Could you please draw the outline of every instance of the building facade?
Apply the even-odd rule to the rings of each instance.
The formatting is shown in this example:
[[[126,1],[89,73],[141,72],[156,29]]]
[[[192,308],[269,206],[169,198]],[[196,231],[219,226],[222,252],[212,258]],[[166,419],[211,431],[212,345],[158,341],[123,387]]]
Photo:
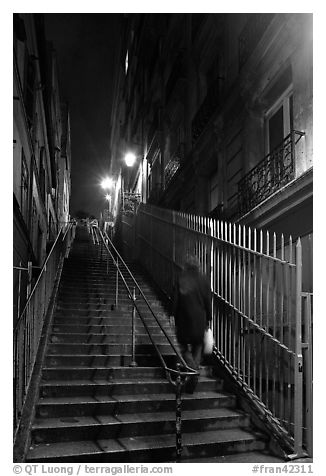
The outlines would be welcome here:
[[[70,171],[70,142],[69,113],[66,105],[62,115],[55,56],[50,44],[45,39],[42,16],[31,14],[14,14],[13,111],[13,194],[14,208],[13,243],[14,255],[13,259],[14,271],[14,323],[18,317],[26,301],[26,294],[32,285],[61,226],[69,221]]]
[[[119,177],[116,198],[120,188],[141,196],[142,201],[173,209],[249,225],[296,238],[300,235],[303,241],[305,269],[305,290],[312,291],[312,271],[311,267],[312,233],[312,15],[308,14],[133,14],[125,17],[125,29],[120,51],[120,69],[116,83],[115,124],[111,138],[111,150],[112,174]],[[132,170],[123,165],[123,155],[131,149],[138,158]]]

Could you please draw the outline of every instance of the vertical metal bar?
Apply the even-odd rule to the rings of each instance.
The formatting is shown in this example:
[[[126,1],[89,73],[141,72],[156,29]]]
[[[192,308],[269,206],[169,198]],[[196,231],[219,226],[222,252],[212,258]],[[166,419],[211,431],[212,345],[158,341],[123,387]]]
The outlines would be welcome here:
[[[230,304],[232,305],[232,251],[233,247],[231,246],[232,244],[232,225],[233,224],[229,223],[229,235],[228,239],[229,243],[228,250],[228,265],[229,269],[228,272],[229,277],[228,282],[228,299]]]
[[[241,250],[242,236],[242,229],[241,225],[238,225],[238,246],[239,246],[237,255],[238,263],[238,308],[241,313],[242,310],[242,262],[241,258],[242,254]],[[238,343],[238,376],[241,377],[242,365],[242,321],[241,314],[237,314],[237,321]]]
[[[223,262],[224,276],[224,298],[227,302],[227,247],[227,223],[225,222],[223,223],[224,227],[224,258]],[[223,354],[226,360],[227,358],[227,322],[228,318],[226,312],[223,312],[223,318],[224,316],[223,323],[224,321],[223,328],[224,341],[223,344],[224,347]]]
[[[265,369],[266,387],[265,385],[266,391],[266,402],[267,408],[269,405],[269,371],[270,363],[268,358],[269,352],[268,345],[272,345],[270,341],[265,339],[264,342],[264,357]],[[267,281],[266,286],[266,322],[265,327],[267,332],[269,332],[269,328],[270,298],[270,260],[266,260]],[[269,233],[267,230],[266,235],[266,255],[269,256],[269,249],[270,245],[269,240]]]
[[[277,277],[277,263],[275,259],[272,263],[272,297],[273,301],[272,304],[273,326],[273,331],[272,333],[275,338],[276,336],[276,320],[277,304],[276,299]],[[275,364],[273,365],[272,388],[272,411],[275,416],[276,410],[276,405],[277,401],[276,394],[276,368],[280,366],[277,356],[278,356],[276,344],[272,344],[274,349],[275,355]],[[276,260],[277,255],[277,244],[276,235],[274,231],[273,236],[273,256]]]
[[[216,235],[217,239],[216,243],[217,249],[217,253],[216,272],[216,290],[218,295],[220,296],[220,251],[221,247],[220,236],[220,222],[219,219],[216,223]]]
[[[251,298],[252,300],[251,291],[251,276],[252,272],[251,267],[251,227],[248,227],[248,242],[247,247],[249,251],[247,252],[248,262],[248,293],[247,310],[247,314],[250,319],[251,317]]]
[[[118,303],[118,285],[119,271],[119,267],[118,256],[116,259],[116,284],[115,301],[115,306],[117,309]]]
[[[246,338],[247,324],[246,319],[247,321],[246,314],[246,294],[247,290],[246,283],[247,277],[246,250],[245,252],[246,244],[246,228],[244,225],[243,228],[242,245],[243,249],[242,253],[243,267],[243,297],[242,312],[243,312],[242,319],[242,372],[244,383],[246,380],[247,369],[246,362]]]
[[[227,234],[228,230],[227,224],[228,223],[224,222],[224,251],[225,249],[223,268],[224,266],[224,298],[227,302],[228,300],[228,248],[227,244],[228,236],[227,238],[228,232]]]
[[[252,318],[251,311],[251,298],[252,300],[251,291],[251,272],[252,274],[251,265],[251,227],[248,227],[247,250],[248,248],[247,254],[247,258],[248,262],[247,266],[248,272],[248,288],[247,311],[247,315],[250,320]],[[252,347],[251,342],[252,338],[251,325],[248,320],[247,326],[248,330],[247,338],[248,346],[247,344],[248,354],[248,384],[252,389],[251,380],[252,371],[251,373],[252,358],[251,360]]]
[[[180,368],[180,364],[178,361],[177,366],[177,370],[178,372],[176,380],[176,462],[179,463],[181,462],[182,448],[182,391],[182,386]]]
[[[215,329],[214,320],[213,316],[214,316],[214,285],[214,255],[213,226],[213,221],[211,218],[209,221],[210,248],[210,268],[209,270],[210,274],[210,278],[211,292],[211,301],[212,323],[212,330],[214,336]]]
[[[313,424],[313,412],[312,389],[313,370],[312,363],[312,327],[311,300],[311,296],[308,292],[305,296],[305,314],[304,312],[305,320],[304,324],[305,334],[306,349],[305,366],[305,403],[306,401],[305,409],[305,413],[306,417],[304,426],[307,428],[306,433],[306,444],[308,455],[312,457],[313,439],[313,434],[312,430]]]
[[[135,357],[135,330],[136,312],[136,308],[135,304],[136,298],[135,287],[133,288],[132,301],[132,360],[130,364],[131,367],[136,367],[137,365]]]
[[[303,370],[302,347],[302,247],[300,238],[298,238],[296,246],[296,315],[295,336],[296,340],[295,357],[294,361],[295,363],[295,370],[294,405],[294,450],[296,455],[302,455],[302,417],[303,403],[302,399],[303,393]]]
[[[284,344],[284,298],[285,294],[284,291],[286,284],[286,268],[287,264],[283,263],[281,265],[280,282],[279,289],[280,299],[279,334],[279,339],[282,344]],[[285,381],[284,376],[284,372],[282,362],[283,355],[283,351],[280,347],[279,352],[279,416],[280,420],[284,420],[284,383]],[[284,247],[284,236],[282,233],[281,238],[281,252],[280,257],[283,262],[285,260]]]
[[[232,244],[232,226],[230,222],[228,229],[229,227],[229,233],[228,240],[229,244],[228,249],[228,264],[229,268],[228,272],[229,276],[228,284],[229,292],[229,301],[232,306],[232,253],[233,247],[231,246]],[[230,312],[228,312],[228,360],[229,364],[231,364],[232,358],[232,336],[231,321],[232,317]]]
[[[221,286],[220,293],[221,297],[224,299],[225,295],[224,290],[224,222],[220,222],[221,227],[220,232],[221,232],[220,236],[221,240],[221,255],[220,268],[221,272],[220,279],[220,288]],[[224,312],[220,311],[221,335],[221,352],[223,356],[224,354]]]
[[[287,428],[290,433],[291,431],[291,417],[292,397],[292,357],[290,353],[288,354],[287,371],[287,383],[286,406],[286,410],[285,419],[287,423]],[[289,350],[294,351],[292,344],[292,335],[291,310],[292,306],[291,297],[292,293],[291,272],[291,268],[289,265],[287,268],[287,326],[287,332],[288,346]],[[292,264],[293,260],[292,235],[289,238],[289,263]]]
[[[257,262],[256,253],[254,253],[253,256],[253,268],[254,272],[253,281],[253,320],[256,325],[257,319]],[[257,390],[256,388],[257,380],[257,367],[258,363],[257,358],[257,339],[258,335],[256,326],[253,326],[253,353],[254,357],[253,374],[253,390],[256,395]],[[257,251],[257,231],[255,227],[253,238],[253,251],[255,252]]]
[[[236,261],[237,253],[236,248],[234,248],[233,253],[233,273],[232,271],[233,279],[233,305],[235,309],[237,305],[236,292]],[[237,368],[236,367],[236,330],[237,326],[235,324],[235,319],[234,318],[236,314],[234,311],[232,314],[233,343],[232,341],[233,352],[232,365],[233,369]],[[236,226],[234,223],[233,228],[233,242],[235,246],[237,242]]]
[[[263,251],[263,233],[260,229],[260,246],[259,269],[259,324],[262,328],[263,310],[263,255],[262,257]],[[263,380],[262,361],[263,352],[262,345],[263,345],[261,336],[260,339],[260,348],[259,371],[259,396],[262,400],[262,384]]]

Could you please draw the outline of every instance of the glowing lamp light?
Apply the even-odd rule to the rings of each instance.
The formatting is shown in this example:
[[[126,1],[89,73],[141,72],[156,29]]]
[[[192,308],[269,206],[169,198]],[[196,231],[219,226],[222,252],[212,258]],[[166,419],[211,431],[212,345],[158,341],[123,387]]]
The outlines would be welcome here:
[[[109,201],[111,200],[111,196],[108,194],[106,194],[105,197],[106,200]]]
[[[125,155],[125,162],[128,167],[132,167],[134,164],[136,160],[136,155],[131,152],[130,152]]]
[[[111,188],[113,184],[113,182],[112,178],[106,177],[108,178],[103,179],[101,183],[102,188],[104,189]]]

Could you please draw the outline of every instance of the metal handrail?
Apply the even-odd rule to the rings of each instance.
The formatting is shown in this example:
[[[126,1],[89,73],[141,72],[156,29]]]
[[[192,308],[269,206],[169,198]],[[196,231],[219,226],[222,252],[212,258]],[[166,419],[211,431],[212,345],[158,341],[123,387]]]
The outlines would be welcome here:
[[[27,308],[31,300],[41,278],[43,273],[46,269],[47,264],[57,243],[64,228],[64,226],[62,226],[58,234],[42,267],[39,275],[35,284],[33,288],[19,317],[16,322],[13,330],[13,334],[17,333],[18,327]],[[68,232],[72,227],[74,225],[70,221],[63,235],[62,240],[63,242]]]
[[[106,232],[104,238],[102,231],[98,230],[103,243],[105,246],[126,288],[128,293],[128,298],[133,301],[133,305],[135,306],[145,328],[166,372],[177,374],[182,374],[183,376],[192,375],[198,375],[199,372],[189,367],[171,340],[155,314],[151,306],[136,280],[128,267],[108,236]],[[122,263],[145,302],[147,306],[175,353],[181,363],[189,371],[181,371],[173,369],[167,366],[161,353],[153,339],[146,323],[143,318],[134,298],[133,297],[129,287],[114,257],[105,240],[105,238],[113,249],[120,262]],[[170,378],[169,380],[174,384],[174,383]]]

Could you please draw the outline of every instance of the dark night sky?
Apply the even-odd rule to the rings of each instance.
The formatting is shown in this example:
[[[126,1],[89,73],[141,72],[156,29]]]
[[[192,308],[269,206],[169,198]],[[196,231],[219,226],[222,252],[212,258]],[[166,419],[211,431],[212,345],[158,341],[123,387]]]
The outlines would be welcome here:
[[[82,210],[97,216],[105,206],[104,193],[100,186],[101,179],[108,174],[109,166],[109,144],[110,114],[113,79],[113,64],[115,48],[118,36],[119,14],[65,13],[61,14],[45,14],[46,38],[52,42],[57,53],[61,97],[69,101],[71,120],[72,162],[72,188],[71,213]]]

